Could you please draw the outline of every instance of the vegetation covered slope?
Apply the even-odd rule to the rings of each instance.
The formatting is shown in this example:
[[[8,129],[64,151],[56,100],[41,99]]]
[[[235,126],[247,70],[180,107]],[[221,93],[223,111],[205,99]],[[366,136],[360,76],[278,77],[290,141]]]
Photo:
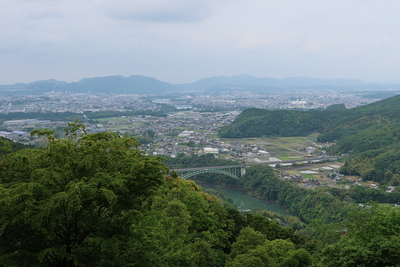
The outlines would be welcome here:
[[[333,154],[349,153],[350,157],[342,169],[344,173],[360,175],[367,179],[396,185],[400,184],[400,135],[400,95],[394,97],[356,108],[345,110],[332,110],[290,111],[286,110],[272,111],[256,109],[250,109],[243,111],[231,125],[221,129],[219,133],[221,137],[259,137],[264,135],[271,136],[303,136],[315,132],[319,132],[318,141],[323,142],[333,142],[337,144],[329,151]]]
[[[361,209],[352,201],[365,196],[365,201],[378,199],[374,189],[369,193],[365,189],[343,190],[328,188],[317,190],[307,190],[278,179],[274,170],[267,166],[253,166],[243,178],[243,184],[250,190],[254,190],[260,195],[278,202],[311,223],[300,237],[291,227],[283,227],[261,214],[241,213],[235,209],[221,205],[216,197],[207,194],[193,182],[170,176],[162,158],[144,155],[138,148],[138,141],[129,137],[120,137],[114,133],[78,134],[85,128],[81,124],[71,123],[66,131],[66,139],[55,139],[49,131],[35,131],[39,134],[48,134],[49,142],[45,148],[23,149],[6,155],[0,162],[0,266],[194,266],[225,266],[229,267],[268,266],[280,267],[321,266],[397,266],[400,259],[398,248],[400,230],[400,211],[393,207],[373,207],[369,209]],[[348,222],[344,225],[322,225],[321,220],[328,222]],[[380,197],[398,197],[399,193],[395,192]],[[344,236],[337,233],[343,233],[343,226],[349,234]]]
[[[231,125],[223,127],[219,130],[219,135],[224,138],[258,137],[263,136],[300,136],[307,135],[313,132],[323,132],[327,126],[331,124],[337,116],[338,111],[324,111],[316,110],[304,112],[306,111],[279,110],[273,111],[251,108],[243,111],[235,120]]]
[[[311,238],[307,245],[308,249],[316,259],[314,266],[399,266],[400,255],[398,248],[400,229],[400,209],[391,205],[376,204],[376,202],[391,203],[400,201],[400,190],[398,189],[391,193],[386,193],[385,190],[358,186],[345,190],[337,188],[323,187],[312,190],[303,188],[291,182],[278,178],[276,172],[268,166],[258,166],[250,168],[241,181],[244,188],[256,195],[277,203],[283,206],[294,215],[298,216],[308,224],[307,228],[299,229],[298,233]],[[266,255],[252,251],[247,256]],[[370,202],[360,206],[360,202]],[[257,251],[262,250],[259,246]]]
[[[358,130],[377,123],[385,124],[389,121],[400,121],[400,107],[398,104],[400,100],[400,95],[367,105],[351,109],[332,108],[325,110],[311,110],[307,111],[285,110],[276,110],[274,111],[252,108],[244,110],[235,120],[231,125],[224,127],[220,130],[219,135],[226,138],[251,137],[259,137],[263,135],[290,136],[297,136],[306,135],[315,132],[325,133],[321,138],[329,141],[333,139],[338,139],[347,132],[342,132],[343,129],[349,130],[352,127]]]
[[[239,241],[255,234],[263,245],[269,247],[276,243],[281,243],[286,247],[285,251],[264,255],[277,266],[287,266],[280,263],[296,262],[296,255],[301,254],[303,261],[295,266],[307,266],[311,264],[311,255],[299,247],[303,245],[305,239],[295,234],[293,229],[281,226],[275,221],[271,221],[262,215],[242,214],[235,209],[223,206],[216,197],[205,193],[194,182],[167,176],[168,170],[164,163],[164,159],[146,155],[138,149],[139,143],[133,138],[119,136],[113,133],[79,134],[85,128],[80,124],[72,122],[66,132],[67,139],[55,139],[49,131],[36,131],[37,134],[48,134],[49,142],[45,148],[23,149],[6,155],[0,162],[0,266],[225,266],[227,262],[236,267],[243,259],[239,256],[258,245]]]
[[[278,204],[303,221],[308,223],[317,218],[321,220],[325,223],[338,222],[346,220],[350,211],[356,206],[359,206],[354,203],[364,203],[373,201],[383,203],[396,203],[400,202],[400,190],[396,189],[391,193],[387,193],[382,189],[378,189],[360,186],[353,187],[347,190],[331,187],[322,187],[311,190],[298,186],[298,184],[278,178],[272,167],[260,165],[255,165],[248,169],[246,173],[240,181],[243,188],[261,197]]]

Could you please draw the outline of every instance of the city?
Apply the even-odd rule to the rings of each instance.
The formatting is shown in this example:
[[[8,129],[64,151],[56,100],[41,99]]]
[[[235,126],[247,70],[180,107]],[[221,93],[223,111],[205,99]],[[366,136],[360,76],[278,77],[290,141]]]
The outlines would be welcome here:
[[[176,157],[178,153],[201,155],[205,153],[212,153],[220,157],[240,161],[256,161],[258,150],[263,151],[266,147],[244,144],[239,141],[224,141],[219,139],[216,134],[221,126],[229,125],[244,108],[283,109],[322,109],[335,104],[344,104],[348,109],[380,100],[375,98],[366,98],[362,92],[348,92],[328,90],[324,91],[306,91],[289,91],[282,94],[275,92],[263,95],[250,92],[224,92],[217,94],[208,94],[201,92],[185,92],[161,95],[117,94],[81,94],[54,92],[50,92],[39,95],[28,95],[0,96],[0,114],[21,113],[30,113],[38,115],[46,113],[69,113],[80,115],[88,133],[107,131],[118,132],[121,136],[126,134],[137,137],[142,144],[141,149],[149,154]],[[60,129],[66,126],[67,120],[51,119],[44,120],[33,117],[22,120],[4,120],[0,129],[0,136],[26,144],[41,144],[44,140],[29,136],[29,132],[36,128]],[[103,111],[126,112],[136,110],[165,111],[164,116],[141,115],[98,118],[92,119],[90,114]],[[299,153],[299,157],[307,156],[306,152]],[[266,161],[265,156],[258,160]]]

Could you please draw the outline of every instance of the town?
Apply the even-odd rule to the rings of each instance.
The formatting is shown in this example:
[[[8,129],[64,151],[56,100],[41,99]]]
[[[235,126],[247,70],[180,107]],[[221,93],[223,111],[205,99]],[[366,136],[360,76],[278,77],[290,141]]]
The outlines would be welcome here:
[[[315,91],[305,90],[285,93],[273,92],[267,95],[262,95],[249,92],[225,92],[213,94],[209,94],[202,92],[184,92],[159,95],[119,94],[77,94],[66,92],[56,92],[52,91],[41,95],[5,95],[0,97],[0,114],[21,113],[55,113],[70,112],[84,115],[84,123],[88,132],[113,131],[122,135],[126,134],[137,137],[142,145],[142,150],[149,154],[176,157],[179,153],[200,155],[206,153],[211,153],[223,158],[246,162],[255,162],[277,160],[262,147],[235,141],[220,140],[217,136],[218,129],[222,126],[229,125],[243,109],[252,107],[270,109],[323,109],[330,105],[337,104],[344,104],[347,109],[379,100],[372,98],[366,98],[360,93],[348,93],[341,91]],[[26,144],[40,145],[43,140],[30,136],[29,132],[36,128],[59,129],[65,127],[68,121],[62,120],[39,120],[35,118],[28,119],[4,120],[0,130],[0,136]],[[167,106],[166,116],[139,115],[135,116],[126,116],[92,119],[90,115],[92,112],[109,111],[116,111],[121,112],[133,110],[140,110],[163,111]],[[313,152],[305,148],[298,156],[302,157]],[[319,155],[324,153],[318,150]]]
[[[178,93],[162,95],[113,94],[80,94],[53,92],[46,93],[42,95],[10,96],[1,97],[0,114],[27,113],[37,114],[50,112],[55,113],[70,112],[74,114],[83,114],[81,123],[85,125],[87,133],[93,133],[107,131],[116,132],[122,136],[126,135],[136,137],[141,144],[141,150],[148,154],[175,158],[179,155],[195,155],[212,154],[216,157],[243,163],[267,164],[276,167],[278,162],[297,159],[299,163],[308,158],[322,158],[328,156],[324,148],[334,144],[320,144],[304,139],[287,154],[262,139],[245,140],[237,139],[220,139],[217,134],[220,127],[230,125],[243,109],[253,107],[275,109],[321,109],[333,104],[344,104],[349,108],[373,102],[378,99],[364,98],[362,94],[328,91],[322,91],[316,92],[306,91],[281,95],[277,93],[266,96],[250,93],[227,92],[213,95],[202,93]],[[45,129],[56,130],[56,137],[62,136],[62,130],[71,121],[63,120],[41,119],[33,118],[26,119],[4,120],[0,128],[0,136],[25,144],[40,146],[47,142],[43,137],[31,136],[29,132],[35,129]],[[345,178],[337,172],[340,166],[332,165],[314,169],[280,173],[282,179],[291,180],[310,186],[317,186],[323,182],[327,184],[348,182],[357,183],[353,178]],[[125,115],[113,117],[98,117],[90,115],[102,111],[124,112],[133,110],[149,110],[154,112],[163,111],[162,116],[157,113],[149,115]],[[324,181],[314,178],[320,174],[324,177],[331,178]],[[280,163],[282,167],[292,165],[294,163]]]

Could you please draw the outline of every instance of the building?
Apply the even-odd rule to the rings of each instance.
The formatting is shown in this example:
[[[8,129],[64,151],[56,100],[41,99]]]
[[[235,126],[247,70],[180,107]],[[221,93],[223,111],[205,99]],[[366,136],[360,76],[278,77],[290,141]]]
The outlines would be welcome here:
[[[203,153],[207,154],[205,153],[218,154],[219,152],[220,151],[216,148],[212,148],[206,147],[203,149]]]
[[[33,125],[38,124],[43,124],[50,123],[50,120],[44,120],[30,119],[27,119],[23,120],[12,120],[4,121],[3,124],[6,125],[20,125],[29,124]]]
[[[257,157],[262,158],[269,158],[270,155],[269,152],[262,150],[258,150],[257,153]]]
[[[177,136],[180,137],[187,137],[195,133],[193,132],[195,131],[188,131],[186,130],[184,131]]]

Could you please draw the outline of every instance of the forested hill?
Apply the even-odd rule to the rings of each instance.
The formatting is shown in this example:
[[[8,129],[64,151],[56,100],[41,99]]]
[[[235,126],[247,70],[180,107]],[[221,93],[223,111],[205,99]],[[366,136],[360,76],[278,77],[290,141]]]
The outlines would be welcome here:
[[[360,175],[364,178],[387,184],[400,185],[400,147],[400,94],[393,97],[360,107],[344,110],[330,110],[292,111],[286,110],[272,111],[256,109],[250,109],[243,111],[231,125],[221,129],[219,135],[226,138],[237,137],[284,136],[304,136],[314,132],[319,132],[318,142],[337,141],[335,146],[331,149],[330,153],[350,153],[350,157],[342,169],[344,173]]]
[[[251,108],[243,111],[235,120],[231,125],[221,128],[219,135],[224,138],[258,137],[263,136],[300,136],[307,135],[313,132],[324,132],[327,127],[335,122],[342,111],[323,111],[319,110],[305,111],[279,110],[273,111]]]
[[[280,226],[277,220],[272,221],[262,214],[242,213],[233,208],[221,205],[219,199],[204,192],[194,182],[175,177],[168,176],[169,170],[164,164],[164,159],[142,153],[139,148],[139,142],[134,138],[107,132],[84,134],[84,124],[69,123],[65,131],[66,139],[57,139],[48,131],[35,131],[39,135],[48,137],[48,144],[43,148],[23,149],[5,155],[0,160],[0,266],[66,266],[70,267],[87,266],[129,266],[136,267],[149,266],[153,267],[176,266],[188,267],[207,266],[254,266],[254,259],[269,266],[312,266],[314,257],[307,251],[306,238],[299,235],[291,228]],[[253,251],[256,247],[262,249],[261,253]]]
[[[400,121],[400,107],[398,104],[400,101],[400,94],[399,95],[360,107],[349,109],[334,109],[302,111],[288,110],[277,110],[273,111],[261,109],[252,108],[244,110],[235,120],[231,125],[221,128],[219,135],[224,138],[230,138],[270,136],[302,136],[307,135],[313,132],[326,133],[331,133],[340,129],[347,128],[348,126],[361,125],[366,125],[377,122],[384,123],[391,121]],[[334,138],[340,138],[340,135],[335,135]],[[328,140],[333,138],[323,137]]]

